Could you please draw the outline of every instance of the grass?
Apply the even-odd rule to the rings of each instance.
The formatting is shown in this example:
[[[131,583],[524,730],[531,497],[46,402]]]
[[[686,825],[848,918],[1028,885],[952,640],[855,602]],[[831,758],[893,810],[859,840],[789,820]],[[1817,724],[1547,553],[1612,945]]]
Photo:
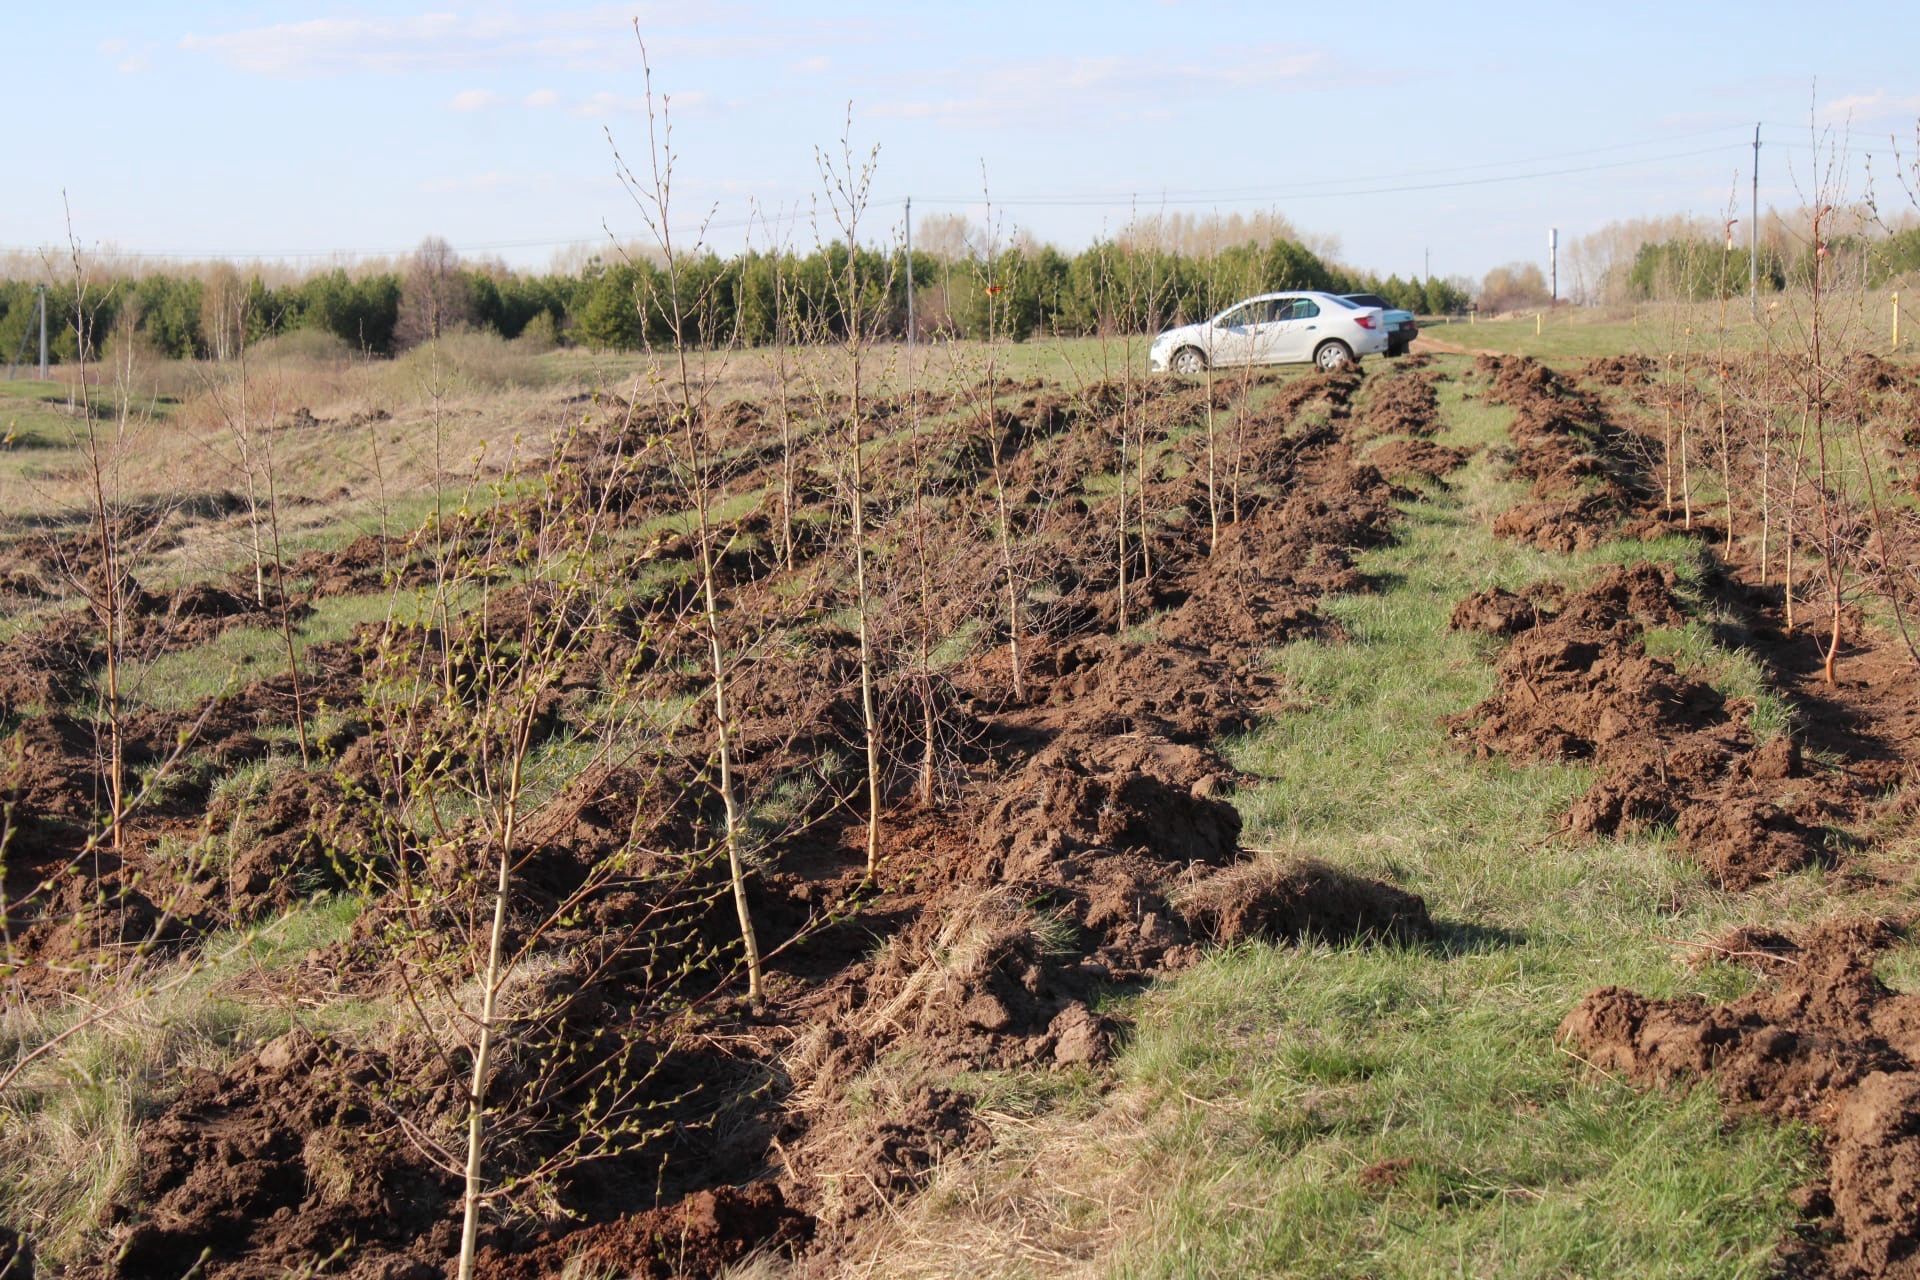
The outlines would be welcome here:
[[[1533,310],[1497,319],[1423,323],[1422,331],[1428,338],[1474,350],[1483,349],[1547,359],[1574,359],[1634,352],[1653,355],[1691,346],[1696,352],[1714,347],[1722,312],[1716,303],[1644,303],[1596,308],[1563,306],[1540,310],[1538,331]],[[1793,308],[1804,307],[1804,300],[1771,295],[1762,297],[1762,318],[1756,322],[1744,297],[1728,302],[1724,314],[1730,350],[1759,350],[1771,344],[1793,350],[1800,344]],[[1830,294],[1832,322],[1853,327],[1865,348],[1885,355],[1891,347],[1891,311],[1883,292],[1864,295]]]
[[[129,662],[122,674],[122,690],[138,703],[159,710],[186,710],[208,698],[286,671],[286,644],[279,629],[268,627],[244,626],[229,628],[206,643],[143,662]],[[358,625],[384,620],[390,610],[403,619],[421,604],[413,593],[380,591],[320,598],[309,615],[293,624],[294,651],[301,654],[314,645],[347,639]]]
[[[1518,495],[1483,454],[1445,488],[1405,507],[1402,541],[1360,560],[1381,590],[1325,602],[1352,643],[1289,645],[1275,661],[1304,707],[1227,744],[1231,761],[1253,778],[1237,795],[1249,844],[1311,854],[1422,893],[1441,927],[1433,946],[1239,946],[1130,1001],[1135,1027],[1110,1096],[1041,1103],[996,1124],[997,1155],[945,1173],[905,1229],[927,1253],[895,1264],[894,1273],[1040,1275],[1067,1268],[1128,1277],[1240,1275],[1731,1276],[1764,1274],[1814,1159],[1806,1133],[1765,1123],[1727,1124],[1712,1093],[1644,1093],[1584,1070],[1552,1040],[1558,1021],[1585,992],[1606,983],[1727,998],[1747,980],[1727,968],[1693,972],[1676,963],[1676,942],[1746,916],[1756,904],[1715,891],[1660,838],[1576,842],[1556,836],[1555,817],[1589,781],[1583,768],[1478,762],[1446,745],[1440,717],[1469,707],[1493,687],[1484,640],[1446,629],[1453,602],[1485,585],[1580,579],[1611,562],[1689,557],[1685,543],[1616,543],[1567,559],[1493,540],[1487,522]],[[1447,444],[1490,444],[1503,437],[1506,413],[1464,398],[1458,382],[1441,385]],[[1807,914],[1823,888],[1813,874],[1775,885],[1765,918]],[[1735,681],[1742,659],[1702,647],[1688,657]],[[1383,1160],[1404,1161],[1396,1178],[1370,1184],[1360,1171]]]
[[[108,1010],[27,1068],[0,1097],[0,1221],[33,1237],[44,1274],[61,1274],[60,1266],[98,1251],[111,1206],[135,1173],[138,1121],[194,1068],[220,1068],[241,1052],[315,1016],[297,1014],[293,1005],[243,997],[236,989],[249,977],[271,973],[346,935],[361,906],[355,898],[335,897],[312,900],[257,928],[210,938],[196,954],[124,977],[113,991],[51,1005],[16,1005],[0,1013],[0,1062],[10,1063],[67,1030],[92,1010]],[[333,1026],[366,1015],[344,1003],[317,1015]]]

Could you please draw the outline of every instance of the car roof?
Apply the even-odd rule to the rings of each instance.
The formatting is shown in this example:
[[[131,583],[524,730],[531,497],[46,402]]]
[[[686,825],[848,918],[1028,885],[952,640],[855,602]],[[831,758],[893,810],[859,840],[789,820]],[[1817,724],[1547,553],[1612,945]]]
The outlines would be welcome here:
[[[1300,297],[1319,298],[1335,298],[1339,297],[1326,291],[1312,290],[1286,290],[1247,296],[1227,305],[1226,310],[1251,302]]]

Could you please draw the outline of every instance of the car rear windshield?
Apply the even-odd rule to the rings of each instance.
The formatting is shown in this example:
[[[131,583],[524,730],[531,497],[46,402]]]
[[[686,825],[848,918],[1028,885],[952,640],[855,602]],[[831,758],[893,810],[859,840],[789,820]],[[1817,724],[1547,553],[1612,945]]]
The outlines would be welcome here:
[[[1358,309],[1359,304],[1344,296],[1330,295],[1333,300],[1350,309]]]
[[[1391,309],[1386,300],[1376,295],[1366,294],[1357,294],[1355,295],[1344,295],[1346,300],[1359,305]]]

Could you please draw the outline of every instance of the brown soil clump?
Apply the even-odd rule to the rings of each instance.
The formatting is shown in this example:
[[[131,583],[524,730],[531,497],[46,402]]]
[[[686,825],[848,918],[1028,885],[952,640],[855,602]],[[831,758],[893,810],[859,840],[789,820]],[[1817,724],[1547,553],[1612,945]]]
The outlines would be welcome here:
[[[1362,436],[1387,435],[1430,437],[1439,427],[1439,409],[1436,385],[1439,379],[1435,373],[1408,369],[1382,381],[1372,383],[1360,429]]]
[[[1307,937],[1325,939],[1370,938],[1405,942],[1432,937],[1433,925],[1421,897],[1345,871],[1315,859],[1273,860],[1241,864],[1208,877],[1180,895],[1176,905],[1186,923],[1200,936],[1218,945],[1252,939],[1283,940]]]
[[[1576,389],[1548,367],[1528,357],[1484,356],[1477,358],[1475,372],[1489,381],[1485,394],[1491,402],[1513,407],[1514,474],[1531,482],[1530,499],[1495,519],[1494,535],[1561,554],[1589,549],[1613,535],[1621,519],[1633,510],[1644,489],[1637,462],[1623,432],[1613,425],[1599,400]]]
[[[352,1051],[294,1032],[268,1045],[225,1074],[200,1076],[167,1110],[144,1128],[140,1139],[139,1210],[121,1242],[111,1274],[128,1278],[186,1274],[197,1266],[226,1275],[243,1258],[321,1261],[348,1239],[356,1240],[355,1265],[363,1274],[420,1275],[417,1247],[445,1258],[457,1241],[455,1182],[414,1151],[402,1134],[371,1109],[369,1089],[393,1078],[394,1065],[381,1055]],[[449,1073],[443,1086],[445,1115],[462,1106],[459,1085]]]
[[[1375,449],[1368,455],[1368,462],[1385,475],[1418,475],[1437,480],[1462,466],[1469,456],[1466,450],[1422,440],[1393,440]]]
[[[1558,1035],[1596,1068],[1650,1086],[1670,1087],[1710,1081],[1729,1112],[1761,1114],[1810,1123],[1820,1131],[1828,1166],[1824,1180],[1797,1197],[1814,1220],[1805,1235],[1783,1246],[1786,1273],[1856,1278],[1914,1276],[1920,1267],[1920,997],[1893,992],[1874,974],[1874,956],[1894,935],[1881,921],[1834,920],[1814,928],[1796,942],[1769,939],[1766,981],[1753,993],[1717,1006],[1693,996],[1657,1001],[1614,986],[1592,992],[1564,1019]]]
[[[1720,883],[1739,890],[1824,857],[1824,827],[1836,812],[1820,787],[1795,780],[1804,772],[1792,744],[1757,746],[1746,727],[1747,706],[1728,703],[1709,686],[1680,674],[1670,662],[1648,655],[1640,638],[1643,629],[1681,620],[1670,579],[1649,565],[1611,571],[1546,621],[1536,619],[1520,630],[1496,664],[1502,687],[1492,698],[1448,722],[1455,737],[1477,754],[1527,761],[1592,760],[1599,772],[1593,785],[1565,816],[1567,828],[1579,834],[1622,834],[1672,822],[1683,847],[1698,857]],[[1503,628],[1521,620],[1520,608],[1509,600],[1481,596],[1464,601],[1455,614]]]
[[[1580,377],[1608,386],[1638,386],[1650,382],[1657,365],[1651,358],[1634,353],[1622,355],[1596,357],[1588,360],[1580,369]]]
[[[476,1262],[477,1273],[502,1280],[540,1280],[565,1273],[584,1276],[615,1275],[633,1280],[675,1280],[717,1276],[760,1252],[790,1252],[812,1238],[813,1220],[789,1207],[778,1185],[761,1181],[738,1188],[724,1186],[694,1193],[676,1204],[594,1225],[522,1254],[483,1249]]]
[[[1495,587],[1466,597],[1457,604],[1449,619],[1449,627],[1454,630],[1467,630],[1495,636],[1512,636],[1551,618],[1552,612],[1533,599]]]

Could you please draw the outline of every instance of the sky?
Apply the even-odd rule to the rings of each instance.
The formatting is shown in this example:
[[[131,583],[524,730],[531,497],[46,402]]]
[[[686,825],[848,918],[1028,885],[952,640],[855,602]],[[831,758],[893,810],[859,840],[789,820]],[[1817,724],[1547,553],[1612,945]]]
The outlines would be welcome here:
[[[148,3],[108,0],[53,5],[3,0],[10,126],[0,138],[0,250],[65,242],[68,215],[82,245],[155,255],[293,258],[404,252],[431,233],[460,249],[542,269],[563,245],[643,238],[645,227],[614,175],[613,145],[638,167],[648,152],[638,22],[672,125],[675,219],[683,236],[704,219],[724,251],[784,220],[795,248],[828,233],[816,150],[879,148],[868,228],[897,235],[906,196],[916,214],[980,213],[984,188],[1009,227],[1076,249],[1141,212],[1279,211],[1310,233],[1337,239],[1343,261],[1383,273],[1477,276],[1499,262],[1544,260],[1549,226],[1567,240],[1622,216],[1720,212],[1749,181],[1753,124],[1762,123],[1760,202],[1794,207],[1812,182],[1811,126],[1845,133],[1858,175],[1869,151],[1885,184],[1897,134],[1910,168],[1920,103],[1920,4],[1878,4],[1363,4],[1146,0],[1078,5],[991,0],[966,3],[480,4]]]

